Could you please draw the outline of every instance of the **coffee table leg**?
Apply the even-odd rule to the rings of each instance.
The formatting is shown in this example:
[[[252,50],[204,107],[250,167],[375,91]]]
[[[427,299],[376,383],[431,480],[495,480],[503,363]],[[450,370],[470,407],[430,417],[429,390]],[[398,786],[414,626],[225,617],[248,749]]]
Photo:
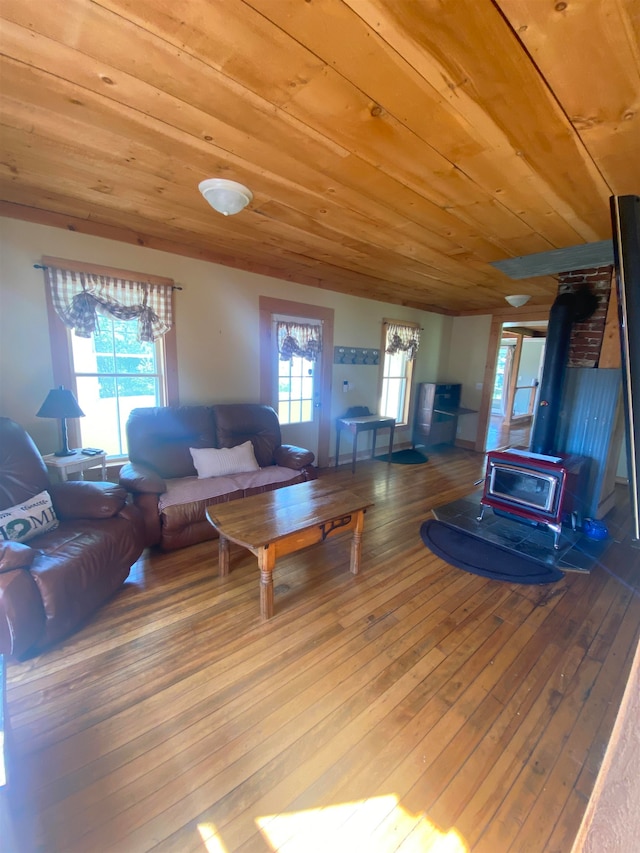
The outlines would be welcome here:
[[[350,570],[354,575],[359,573],[361,550],[362,535],[364,523],[364,510],[362,510],[357,513],[355,526],[353,532],[351,547]]]
[[[219,534],[219,574],[221,577],[228,576],[229,572],[230,552],[229,540]]]
[[[273,615],[274,603],[273,580],[273,571],[275,563],[275,549],[266,545],[259,549],[258,556],[258,560],[260,571],[260,604],[261,616],[263,620],[269,620]]]

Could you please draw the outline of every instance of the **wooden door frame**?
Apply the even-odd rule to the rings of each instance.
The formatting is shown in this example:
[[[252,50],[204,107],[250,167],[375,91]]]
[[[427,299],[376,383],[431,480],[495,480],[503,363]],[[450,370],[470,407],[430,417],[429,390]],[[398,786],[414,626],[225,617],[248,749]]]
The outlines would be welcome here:
[[[517,309],[517,313],[513,312],[492,315],[491,324],[483,382],[483,388],[478,420],[478,428],[474,450],[484,454],[490,418],[497,358],[502,334],[503,323],[517,321],[519,325],[526,324],[527,322],[548,321],[550,307],[533,307],[528,310]]]
[[[316,463],[320,468],[329,466],[331,419],[331,404],[333,361],[334,309],[270,297],[259,296],[260,347],[260,399],[263,404],[274,406],[273,395],[272,316],[280,314],[319,320],[323,323],[322,338],[320,398],[320,414],[318,428],[318,456]]]

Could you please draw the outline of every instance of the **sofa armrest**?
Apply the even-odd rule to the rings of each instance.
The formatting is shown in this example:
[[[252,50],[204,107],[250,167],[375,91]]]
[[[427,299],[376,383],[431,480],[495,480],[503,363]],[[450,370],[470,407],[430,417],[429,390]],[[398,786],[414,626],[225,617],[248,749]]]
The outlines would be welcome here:
[[[0,653],[18,658],[25,654],[43,635],[46,619],[42,599],[34,578],[29,570],[24,568],[0,573]]]
[[[120,485],[132,493],[149,493],[158,495],[163,493],[168,489],[163,478],[150,468],[144,465],[132,463],[127,463],[121,468],[119,479]]]
[[[296,470],[300,470],[307,466],[312,464],[315,458],[314,453],[306,449],[291,445],[280,445],[274,449],[274,459],[277,465],[289,468]]]
[[[38,552],[26,544],[10,540],[0,540],[0,573],[17,569],[28,569],[32,564],[35,557]]]
[[[127,494],[126,490],[119,486],[112,483],[99,481],[93,482],[76,480],[52,484],[49,489],[56,514],[61,520],[76,519],[99,519],[113,517],[120,511],[126,502]]]

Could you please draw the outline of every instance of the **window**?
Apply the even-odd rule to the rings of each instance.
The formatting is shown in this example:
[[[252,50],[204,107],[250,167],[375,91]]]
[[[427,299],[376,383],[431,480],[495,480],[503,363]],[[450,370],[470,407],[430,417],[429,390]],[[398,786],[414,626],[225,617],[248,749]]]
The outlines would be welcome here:
[[[101,317],[99,329],[88,339],[69,334],[77,399],[86,416],[79,423],[82,445],[102,448],[111,456],[127,456],[125,422],[133,408],[164,405],[165,400],[162,367],[163,361],[161,340],[156,343],[138,341],[135,320],[118,320],[111,317]]]
[[[47,296],[55,383],[73,389],[85,417],[68,421],[70,446],[89,446],[103,448],[111,458],[127,456],[126,423],[132,409],[177,402],[175,336],[172,326],[172,281],[93,266],[85,266],[58,259],[43,259],[45,264]]]
[[[314,418],[315,402],[318,396],[315,388],[316,378],[316,365],[321,351],[322,333],[321,324],[281,319],[275,319],[278,366],[278,416],[281,424],[304,423],[312,422]]]
[[[384,354],[380,408],[381,415],[395,418],[398,424],[407,424],[411,383],[415,358],[418,349],[420,329],[416,324],[400,323],[385,321],[383,325],[383,346]]]

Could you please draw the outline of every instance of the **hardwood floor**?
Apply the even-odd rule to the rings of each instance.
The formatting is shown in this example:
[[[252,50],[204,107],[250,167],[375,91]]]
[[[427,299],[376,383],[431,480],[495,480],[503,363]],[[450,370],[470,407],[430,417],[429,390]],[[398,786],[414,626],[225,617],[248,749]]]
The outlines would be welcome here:
[[[518,422],[511,424],[507,424],[504,418],[498,415],[491,414],[487,434],[485,445],[485,451],[503,449],[511,447],[529,447],[531,431],[532,426],[531,421],[523,424]]]
[[[352,851],[569,851],[607,745],[637,643],[640,623],[640,551],[629,546],[626,505],[617,511],[616,540],[590,575],[570,574],[551,586],[520,586],[486,580],[448,566],[423,547],[417,531],[432,507],[470,493],[483,471],[483,456],[452,448],[432,455],[428,464],[407,466],[360,460],[353,476],[348,465],[322,475],[376,501],[366,517],[360,575],[349,573],[350,533],[279,560],[275,575],[276,615],[267,624],[260,621],[256,558],[232,545],[230,577],[217,577],[217,543],[206,543],[169,554],[146,554],[136,565],[128,584],[84,629],[44,656],[8,666],[8,698],[16,760],[10,801],[19,852],[151,851],[188,853]]]

